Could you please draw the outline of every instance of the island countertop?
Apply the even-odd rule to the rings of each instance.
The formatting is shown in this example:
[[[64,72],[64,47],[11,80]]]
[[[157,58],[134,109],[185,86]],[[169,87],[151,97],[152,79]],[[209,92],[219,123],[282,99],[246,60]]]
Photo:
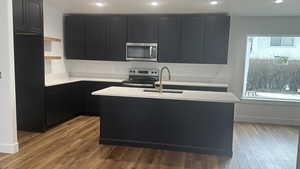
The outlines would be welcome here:
[[[92,95],[100,96],[104,96],[125,97],[143,98],[152,99],[160,99],[181,100],[196,101],[211,102],[232,103],[236,103],[240,101],[233,93],[225,92],[217,92],[203,91],[181,90],[179,90],[184,92],[182,93],[164,93],[148,92],[144,92],[145,89],[143,88],[120,87],[109,87],[104,89],[93,92]]]

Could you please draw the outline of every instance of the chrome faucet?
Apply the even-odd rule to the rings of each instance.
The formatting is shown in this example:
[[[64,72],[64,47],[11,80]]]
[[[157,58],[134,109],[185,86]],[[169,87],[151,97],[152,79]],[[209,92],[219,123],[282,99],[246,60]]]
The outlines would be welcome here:
[[[163,75],[163,71],[166,70],[167,70],[169,76],[169,80],[171,80],[171,73],[169,68],[165,66],[161,68],[160,77],[160,81],[159,90],[162,94],[163,88],[163,83],[162,85]]]

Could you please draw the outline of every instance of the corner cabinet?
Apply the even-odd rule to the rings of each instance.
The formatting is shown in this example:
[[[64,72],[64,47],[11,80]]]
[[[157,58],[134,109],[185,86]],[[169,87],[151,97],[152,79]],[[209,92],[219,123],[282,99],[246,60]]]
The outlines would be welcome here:
[[[32,33],[41,34],[43,31],[43,1],[41,0],[13,0],[13,7],[14,5],[13,11],[15,33]]]
[[[68,59],[86,59],[85,56],[85,30],[85,23],[84,18],[83,16],[75,15],[71,15],[69,16],[65,16],[64,21],[64,41],[65,45],[64,46],[66,57]]]

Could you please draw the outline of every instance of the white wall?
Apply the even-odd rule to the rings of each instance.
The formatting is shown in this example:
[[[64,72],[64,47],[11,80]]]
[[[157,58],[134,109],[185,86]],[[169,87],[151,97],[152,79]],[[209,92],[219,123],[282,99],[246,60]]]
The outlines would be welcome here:
[[[244,78],[244,65],[245,61],[246,45],[247,35],[300,35],[300,17],[251,17],[233,16],[231,19],[231,28],[229,56],[231,61],[232,73],[232,81],[230,85],[230,90],[240,97],[241,96]],[[259,101],[243,101],[236,106],[236,120],[243,121],[258,122],[300,125],[300,103],[265,102]]]
[[[9,153],[13,153],[18,151],[17,135],[16,122],[16,116],[14,84],[14,66],[13,43],[13,36],[12,13],[12,0],[1,0],[0,3],[0,48],[0,72],[2,72],[2,77],[0,80],[0,152]]]
[[[54,78],[64,78],[68,76],[68,74],[65,66],[65,62],[63,54],[64,54],[63,49],[63,41],[61,42],[49,41],[45,41],[45,55],[50,56],[62,56],[63,58],[64,59],[56,60],[45,60],[45,75],[46,81],[50,79],[50,80]],[[63,11],[46,1],[44,1],[44,34],[45,36],[63,39]]]

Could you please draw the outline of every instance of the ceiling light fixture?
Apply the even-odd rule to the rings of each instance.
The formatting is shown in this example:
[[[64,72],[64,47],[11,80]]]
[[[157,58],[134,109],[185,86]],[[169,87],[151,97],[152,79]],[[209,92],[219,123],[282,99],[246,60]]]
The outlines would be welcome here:
[[[284,2],[283,0],[274,0],[275,5],[276,4],[280,4]]]
[[[158,6],[159,5],[158,2],[152,2],[151,5],[154,6]]]
[[[98,3],[97,1],[96,6],[101,7],[105,6],[104,5],[103,3],[99,2]]]
[[[219,1],[214,0],[209,2],[211,3],[209,4],[214,5],[218,5],[219,3]]]

